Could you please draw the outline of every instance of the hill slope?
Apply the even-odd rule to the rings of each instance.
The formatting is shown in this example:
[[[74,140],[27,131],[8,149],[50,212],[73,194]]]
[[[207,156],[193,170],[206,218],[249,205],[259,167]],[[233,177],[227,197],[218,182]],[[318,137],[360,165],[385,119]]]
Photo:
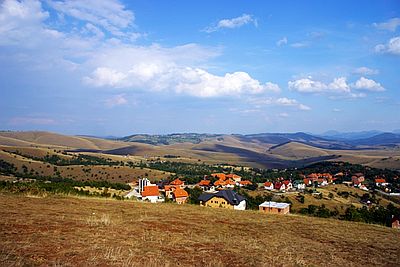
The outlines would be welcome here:
[[[397,245],[400,241],[400,232],[386,227],[310,217],[269,215],[248,211],[241,212],[187,205],[161,204],[150,204],[127,201],[50,197],[44,198],[33,198],[0,194],[0,262],[1,266],[20,265],[60,265],[71,266],[82,265],[104,266],[108,265],[127,266],[173,266],[178,263],[182,266],[273,266],[279,265],[300,266],[365,266],[378,265],[395,266],[400,264],[400,249]]]

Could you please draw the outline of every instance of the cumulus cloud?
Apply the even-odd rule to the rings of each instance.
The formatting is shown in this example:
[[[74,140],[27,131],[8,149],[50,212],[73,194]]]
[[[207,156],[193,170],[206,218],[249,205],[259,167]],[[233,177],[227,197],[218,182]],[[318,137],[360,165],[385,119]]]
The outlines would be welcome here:
[[[236,96],[243,94],[257,94],[270,91],[275,92],[280,90],[278,85],[268,82],[263,84],[251,77],[245,72],[239,72],[227,73],[223,76],[214,75],[201,68],[183,67],[171,64],[147,64],[141,63],[140,65],[132,66],[131,70],[124,73],[119,72],[115,70],[106,68],[99,68],[94,71],[91,76],[85,77],[85,81],[90,84],[96,86],[108,86],[124,88],[141,88],[145,87],[150,90],[157,91],[172,91],[176,93],[190,95],[198,97]]]
[[[385,90],[381,84],[371,79],[368,79],[364,77],[362,77],[358,80],[357,80],[353,86],[353,88],[360,90],[364,90],[378,92],[385,91]]]
[[[364,90],[377,92],[385,90],[381,85],[373,80],[362,77],[353,84],[348,84],[347,79],[343,77],[334,78],[333,82],[327,83],[319,81],[313,80],[312,77],[309,77],[287,82],[289,89],[302,93],[325,93],[337,95],[341,95],[352,98],[358,98],[367,96],[363,93],[356,93],[352,92],[352,88],[360,90]]]
[[[400,25],[400,18],[392,18],[385,22],[379,23],[373,23],[374,26],[379,29],[384,30],[392,31],[392,32],[396,31],[397,27],[399,27]]]
[[[235,18],[229,19],[223,19],[219,21],[216,25],[210,26],[204,29],[205,32],[209,33],[217,31],[221,29],[231,29],[238,28],[247,24],[253,23],[257,28],[257,21],[252,15],[246,14],[242,14],[244,15]]]
[[[289,81],[288,84],[289,89],[297,91],[303,93],[312,93],[321,92],[327,89],[327,85],[319,81],[316,81],[312,80],[312,77],[307,77],[309,78],[304,78],[293,81]]]
[[[365,75],[375,75],[379,73],[379,70],[375,69],[373,69],[366,67],[358,67],[360,68],[356,68],[353,72],[354,74]]]
[[[288,41],[287,37],[283,37],[283,38],[277,41],[276,44],[278,46],[282,46],[287,44],[288,42]]]
[[[379,53],[385,53],[397,55],[400,55],[400,36],[396,36],[398,37],[391,38],[388,42],[387,44],[379,44],[376,46],[375,47],[375,51]]]
[[[44,11],[40,1],[15,1],[7,0],[1,3],[0,16],[0,45],[13,45],[19,49],[19,56],[23,55],[27,65],[31,64],[36,68],[41,65],[46,65],[47,69],[53,69],[67,66],[83,79],[84,84],[95,87],[116,88],[124,88],[124,90],[142,90],[171,92],[199,97],[238,96],[242,94],[258,94],[268,92],[279,92],[281,88],[277,84],[270,82],[261,82],[242,71],[238,71],[216,75],[208,71],[204,66],[208,66],[208,60],[220,55],[221,51],[218,47],[206,47],[195,44],[189,44],[171,47],[163,47],[157,44],[146,46],[140,46],[127,42],[125,36],[120,36],[119,31],[128,32],[134,21],[133,12],[126,10],[124,6],[117,1],[49,1],[49,6],[69,18],[61,23],[71,23],[72,27],[70,31],[64,30],[63,32],[52,29],[46,21],[50,13]],[[234,28],[255,21],[254,17],[246,15],[230,20],[223,20],[218,23],[219,28]]]

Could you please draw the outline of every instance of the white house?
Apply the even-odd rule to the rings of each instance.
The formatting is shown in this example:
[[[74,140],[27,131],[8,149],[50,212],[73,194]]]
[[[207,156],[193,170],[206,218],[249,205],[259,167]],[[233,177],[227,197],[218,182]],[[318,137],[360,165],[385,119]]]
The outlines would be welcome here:
[[[267,190],[273,190],[274,188],[274,184],[271,182],[265,182],[264,185],[264,189]]]

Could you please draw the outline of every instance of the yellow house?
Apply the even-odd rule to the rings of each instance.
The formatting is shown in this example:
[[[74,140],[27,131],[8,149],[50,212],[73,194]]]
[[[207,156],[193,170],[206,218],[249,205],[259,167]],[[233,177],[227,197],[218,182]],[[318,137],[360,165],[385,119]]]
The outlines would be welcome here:
[[[245,210],[246,206],[246,201],[244,197],[239,195],[235,192],[231,190],[223,190],[216,193],[204,193],[200,195],[198,199],[200,202],[200,206],[219,208],[223,208],[239,210]]]

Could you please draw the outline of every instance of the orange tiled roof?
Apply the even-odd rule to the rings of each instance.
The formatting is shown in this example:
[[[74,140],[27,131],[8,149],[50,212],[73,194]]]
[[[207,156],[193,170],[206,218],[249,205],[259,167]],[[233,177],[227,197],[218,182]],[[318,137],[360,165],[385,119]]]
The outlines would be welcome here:
[[[159,191],[158,186],[154,185],[152,186],[145,186],[143,191],[141,193],[142,197],[153,196],[157,196],[159,195]]]
[[[242,185],[252,185],[252,182],[248,180],[245,180],[238,182]]]
[[[223,173],[215,173],[211,174],[212,177],[217,178],[221,180],[226,180],[226,175]]]
[[[286,186],[291,182],[289,180],[285,180],[284,182],[283,180],[283,184],[287,185]]]
[[[264,186],[269,187],[272,185],[272,182],[266,182],[265,181]]]
[[[173,186],[167,185],[164,186],[165,191],[169,191],[172,190]]]
[[[375,178],[375,183],[386,183],[386,180],[381,178],[377,178],[376,180]]]
[[[232,180],[230,179],[224,182],[226,183],[224,184],[229,185],[235,185],[236,183]]]
[[[197,184],[200,186],[209,186],[210,184],[210,180],[202,180]]]
[[[214,183],[215,186],[221,185],[225,185],[225,182],[222,180],[218,180],[215,182]]]
[[[186,190],[180,188],[176,188],[176,189],[173,193],[175,197],[175,198],[188,197],[188,194]]]
[[[184,182],[178,178],[176,179],[169,184],[172,185],[177,185],[177,186],[185,184],[184,183]]]
[[[236,178],[241,178],[241,176],[234,174],[227,174],[226,177],[227,178],[235,179]]]

